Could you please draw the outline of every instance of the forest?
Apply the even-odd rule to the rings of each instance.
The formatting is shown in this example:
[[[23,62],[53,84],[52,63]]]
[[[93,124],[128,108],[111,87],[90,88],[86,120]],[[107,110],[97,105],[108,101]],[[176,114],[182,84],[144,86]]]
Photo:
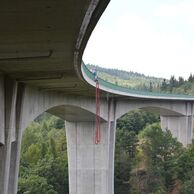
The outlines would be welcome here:
[[[90,70],[91,69],[95,68],[97,71],[98,77],[102,78],[104,80],[120,86],[127,87],[131,89],[138,89],[146,91],[148,91],[150,90],[150,86],[154,91],[159,91],[159,89],[163,80],[162,78],[159,78],[147,76],[146,75],[131,71],[129,72],[121,70],[105,68],[90,64],[87,64],[87,66]]]
[[[115,194],[189,194],[194,193],[194,145],[191,145],[186,148],[174,138],[168,130],[162,131],[159,124],[160,120],[159,115],[155,115],[141,110],[134,110],[121,117],[117,122],[116,138],[115,161]],[[65,125],[63,120],[48,113],[44,113],[28,126],[23,135],[19,179],[18,194],[68,194],[68,171],[67,150],[65,130]],[[160,79],[160,90],[167,92],[185,91],[183,93],[191,94],[194,87],[194,76],[191,74],[188,80],[180,79],[176,80],[173,75],[170,80]],[[149,77],[143,75],[141,79],[146,79],[150,82]],[[136,75],[141,77],[141,73]],[[189,88],[185,86],[190,85]],[[156,79],[152,77],[150,79]],[[184,89],[185,87],[190,89]]]
[[[98,75],[102,79],[117,85],[127,87],[131,89],[136,89],[145,91],[167,93],[181,94],[194,95],[194,75],[190,74],[187,79],[182,78],[180,75],[177,80],[173,74],[168,81],[168,79],[153,77],[131,71],[129,72],[121,70],[115,69],[103,68],[95,65],[89,64],[86,66],[90,69],[94,68],[97,69]]]

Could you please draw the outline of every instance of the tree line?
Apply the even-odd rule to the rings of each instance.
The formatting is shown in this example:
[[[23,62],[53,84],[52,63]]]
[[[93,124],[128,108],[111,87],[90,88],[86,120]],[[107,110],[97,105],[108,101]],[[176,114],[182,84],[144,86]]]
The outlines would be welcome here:
[[[165,79],[163,79],[161,86],[161,91],[170,92],[170,93],[187,94],[194,94],[194,76],[193,74],[189,74],[191,75],[187,78],[189,79],[184,79],[184,78],[180,76],[177,80],[175,77],[176,76],[171,76],[170,80],[168,81]]]
[[[117,85],[130,88],[130,89],[134,89],[146,91],[151,92],[159,92],[166,93],[183,94],[194,95],[194,75],[191,73],[188,78],[189,79],[185,79],[181,76],[179,76],[177,80],[174,75],[169,78],[171,79],[156,78],[158,77],[148,76],[135,72],[131,71],[129,72],[121,70],[105,68],[97,66],[98,65],[87,64],[88,69],[96,68],[98,72],[99,77],[100,77],[106,81],[110,82]]]
[[[131,89],[138,89],[148,91],[150,90],[150,86],[154,89],[159,88],[161,84],[163,79],[162,78],[158,78],[151,76],[146,76],[143,74],[131,71],[129,72],[121,70],[115,69],[106,68],[100,67],[95,65],[87,64],[87,66],[89,69],[93,69],[93,68],[97,69],[98,75],[98,76],[104,80],[120,86],[127,87]]]

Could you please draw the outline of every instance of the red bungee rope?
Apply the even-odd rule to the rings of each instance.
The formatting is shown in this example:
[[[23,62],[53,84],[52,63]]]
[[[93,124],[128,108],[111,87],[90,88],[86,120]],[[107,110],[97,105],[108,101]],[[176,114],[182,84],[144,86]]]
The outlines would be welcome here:
[[[96,129],[95,140],[95,144],[98,144],[100,141],[100,92],[99,83],[97,79],[96,82]]]

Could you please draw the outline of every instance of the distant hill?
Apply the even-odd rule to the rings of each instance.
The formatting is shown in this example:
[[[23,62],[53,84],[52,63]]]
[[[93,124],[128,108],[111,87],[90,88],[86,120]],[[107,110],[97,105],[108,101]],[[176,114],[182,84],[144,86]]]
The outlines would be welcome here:
[[[151,76],[147,76],[143,74],[131,71],[130,72],[116,69],[99,67],[100,66],[90,64],[86,64],[89,69],[96,68],[98,73],[98,76],[104,80],[120,86],[127,87],[132,89],[136,89],[145,91],[162,92],[166,93],[183,94],[194,95],[194,74],[190,74],[190,75],[187,80],[180,76],[177,80],[174,76],[171,76],[170,80],[165,79],[163,78],[159,78]]]
[[[87,66],[89,69],[96,68],[98,73],[98,76],[106,81],[108,81],[114,84],[130,88],[135,89],[139,89],[147,91],[151,90],[154,91],[159,91],[163,80],[163,78],[159,78],[150,76],[147,76],[143,74],[131,71],[130,72],[122,70],[110,68],[105,68],[97,66],[98,65],[87,64]]]
[[[163,78],[159,78],[151,76],[147,76],[143,74],[131,71],[127,72],[129,71],[120,70],[118,69],[108,68],[104,68],[97,65],[87,64],[87,67],[90,68],[96,68],[99,72],[103,72],[119,78],[127,80],[132,77],[142,77],[147,79],[162,80],[163,80]]]

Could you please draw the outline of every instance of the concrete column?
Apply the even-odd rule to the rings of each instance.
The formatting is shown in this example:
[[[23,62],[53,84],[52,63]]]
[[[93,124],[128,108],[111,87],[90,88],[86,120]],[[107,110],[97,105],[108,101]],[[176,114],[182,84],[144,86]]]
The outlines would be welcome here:
[[[67,145],[68,149],[69,178],[69,184],[70,194],[113,194],[114,192],[114,150],[115,122],[107,122],[101,123],[101,141],[97,146],[95,143],[95,122],[91,121],[92,122],[66,122]]]
[[[22,117],[23,101],[24,89],[25,89],[23,84],[19,84],[18,86],[17,95],[16,114],[16,131],[15,140],[16,141],[12,142],[11,149],[11,159],[10,164],[9,181],[8,190],[8,194],[17,194],[18,182],[19,170],[20,160],[20,156],[22,137],[22,133],[24,128],[22,125],[22,121],[26,119],[25,118],[24,116]]]
[[[4,97],[5,99],[4,93],[5,95],[4,86],[4,79],[2,75],[0,77],[0,104],[1,102],[0,107],[0,146],[4,144],[5,142],[5,106],[4,99],[5,101]]]
[[[16,105],[17,87],[17,83],[14,81],[9,79],[5,79],[4,87],[5,107],[5,114],[4,112],[5,117],[4,122],[5,120],[4,135],[4,143],[0,148],[0,194],[8,194],[8,188],[9,184],[10,172],[11,154],[12,144],[15,140],[16,130],[15,132],[16,126],[16,117],[15,119],[16,113]],[[12,194],[14,193],[9,193]]]
[[[108,179],[108,194],[111,193],[109,194],[114,194],[114,169],[115,153],[115,143],[116,127],[116,120],[109,123],[110,126],[109,127],[109,147],[108,154],[109,152],[108,167],[109,171],[107,172],[109,172]]]
[[[161,128],[165,130],[165,129],[169,129],[174,137],[175,137],[185,146],[192,143],[192,129],[193,117],[191,116],[161,116]]]

